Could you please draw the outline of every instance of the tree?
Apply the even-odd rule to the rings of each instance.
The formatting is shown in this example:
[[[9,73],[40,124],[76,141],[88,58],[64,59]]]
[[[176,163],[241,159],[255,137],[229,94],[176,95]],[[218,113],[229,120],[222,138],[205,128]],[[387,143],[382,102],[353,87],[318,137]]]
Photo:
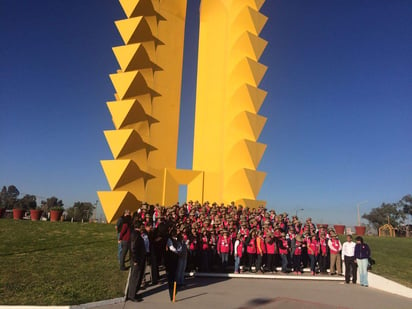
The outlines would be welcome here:
[[[57,197],[53,196],[51,197],[46,199],[46,201],[42,200],[41,203],[41,209],[46,213],[48,213],[52,208],[59,207],[63,208],[64,205],[61,199],[60,201]]]
[[[383,203],[380,207],[372,209],[369,214],[363,214],[362,218],[367,219],[374,228],[378,230],[380,226],[388,223],[388,219],[389,217],[389,222],[393,227],[398,228],[404,221],[406,217],[405,213],[403,211],[402,207],[400,207],[399,202],[397,203]]]
[[[409,194],[409,195],[404,196],[398,203],[400,208],[402,208],[403,212],[407,215],[412,215],[412,195]]]
[[[18,200],[17,199],[16,205],[20,208],[27,211],[27,210],[34,209],[37,207],[36,196],[27,194],[23,196],[25,197]]]
[[[9,185],[8,187],[4,186],[3,187],[0,193],[0,204],[1,206],[6,208],[7,209],[11,209],[17,206],[18,197],[20,193],[18,189],[13,185]]]
[[[96,206],[89,202],[75,202],[73,206],[67,209],[67,213],[66,218],[69,220],[73,219],[75,221],[89,221],[93,214],[93,212],[96,207]]]

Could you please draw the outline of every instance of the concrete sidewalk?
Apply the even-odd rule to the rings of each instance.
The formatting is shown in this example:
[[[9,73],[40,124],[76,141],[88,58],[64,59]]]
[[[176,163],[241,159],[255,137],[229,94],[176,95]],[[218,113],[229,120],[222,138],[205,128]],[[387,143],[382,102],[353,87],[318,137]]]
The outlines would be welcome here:
[[[225,274],[213,273],[207,274],[197,273],[186,279],[187,286],[178,291],[176,303],[170,302],[168,294],[167,285],[164,281],[158,285],[149,287],[138,292],[143,296],[144,301],[139,303],[125,302],[123,298],[118,298],[75,306],[57,306],[53,307],[41,306],[0,306],[0,309],[19,308],[32,309],[50,308],[69,309],[92,308],[103,309],[152,308],[194,308],[198,309],[239,308],[327,308],[369,308],[373,309],[386,308],[412,308],[412,290],[388,279],[369,273],[369,288],[362,287],[356,284],[344,284],[344,277],[324,275],[311,276],[308,272],[298,276],[292,273],[288,274],[255,274],[251,273],[239,274]]]
[[[341,281],[322,281],[284,280],[270,279],[264,280],[260,279],[226,278],[188,278],[186,287],[177,293],[177,301],[173,304],[169,299],[168,292],[166,284],[151,287],[141,292],[144,299],[141,303],[122,302],[122,299],[113,300],[114,304],[106,304],[102,303],[96,308],[103,309],[156,308],[194,308],[198,309],[223,308],[332,308],[369,308],[373,309],[382,308],[412,308],[412,299],[395,295],[372,288],[367,288],[352,284],[345,284]],[[89,308],[87,305],[72,307],[73,308]]]

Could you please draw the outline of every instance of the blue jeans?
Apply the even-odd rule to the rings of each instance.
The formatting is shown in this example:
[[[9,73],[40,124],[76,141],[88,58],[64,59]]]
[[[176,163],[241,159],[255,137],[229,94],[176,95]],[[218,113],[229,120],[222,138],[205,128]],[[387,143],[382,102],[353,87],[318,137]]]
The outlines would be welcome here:
[[[368,273],[367,269],[368,265],[368,259],[366,258],[364,259],[357,259],[357,263],[359,271],[360,280],[360,284],[364,286],[368,286]]]
[[[316,270],[316,256],[314,255],[309,254],[310,262],[310,267],[312,272],[315,272]]]
[[[240,262],[240,258],[239,256],[235,256],[235,266],[234,270],[235,272],[239,272]]]
[[[120,263],[121,253],[122,255],[122,250],[121,243],[118,243],[118,260]],[[120,234],[119,232],[117,235],[117,239],[119,240]]]
[[[223,272],[225,272],[226,267],[228,263],[228,259],[229,253],[221,253],[222,269]]]

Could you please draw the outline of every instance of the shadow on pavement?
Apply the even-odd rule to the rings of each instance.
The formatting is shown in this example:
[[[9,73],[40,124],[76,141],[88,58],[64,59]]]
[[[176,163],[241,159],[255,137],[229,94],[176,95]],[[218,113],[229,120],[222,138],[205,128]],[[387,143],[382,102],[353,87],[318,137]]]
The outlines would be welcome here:
[[[313,309],[338,309],[336,308],[346,309],[340,306],[334,306],[327,304],[292,298],[284,297],[277,297],[272,299],[264,298],[256,298],[248,301],[246,305],[238,308],[239,309],[264,308],[280,308],[285,309],[290,308]]]
[[[179,292],[209,286],[218,283],[230,280],[230,278],[185,278],[185,286],[177,288],[177,296]],[[138,294],[143,298],[151,296],[159,293],[163,291],[168,290],[168,286],[167,282],[163,276],[158,285],[153,286],[149,287],[144,290],[140,289]],[[178,300],[180,302],[189,299],[209,294],[205,292],[194,295],[189,296]]]

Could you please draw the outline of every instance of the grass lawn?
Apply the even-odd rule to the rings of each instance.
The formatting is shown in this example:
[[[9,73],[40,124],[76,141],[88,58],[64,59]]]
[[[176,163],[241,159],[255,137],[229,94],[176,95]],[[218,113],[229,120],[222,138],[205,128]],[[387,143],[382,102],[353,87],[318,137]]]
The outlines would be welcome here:
[[[0,274],[0,304],[17,305],[72,305],[119,297],[124,294],[125,283],[127,279],[127,272],[120,272],[117,260],[117,248],[116,233],[113,225],[101,224],[88,224],[74,223],[17,221],[10,219],[0,219],[0,259],[1,263]]]
[[[376,263],[373,267],[372,272],[392,280],[409,287],[412,288],[412,238],[366,237],[363,240],[370,246],[372,254],[372,258],[375,259]]]
[[[102,224],[18,221],[7,219],[0,219],[0,226],[0,305],[73,305],[114,298],[123,296],[128,272],[120,272],[117,260],[117,247],[116,234],[113,225]],[[373,257],[376,261],[373,272],[412,288],[412,239],[398,238],[394,239],[386,238],[365,237],[365,241],[370,245]]]

